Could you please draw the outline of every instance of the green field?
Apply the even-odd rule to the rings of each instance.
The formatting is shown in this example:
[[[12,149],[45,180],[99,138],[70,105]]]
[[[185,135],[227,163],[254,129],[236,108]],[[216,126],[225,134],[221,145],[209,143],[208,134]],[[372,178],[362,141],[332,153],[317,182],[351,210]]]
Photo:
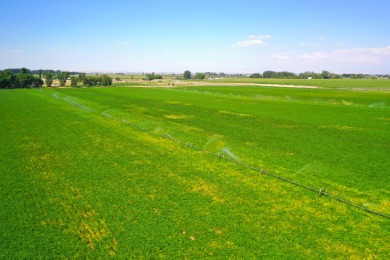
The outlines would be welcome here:
[[[0,91],[0,174],[0,196],[2,207],[0,214],[0,258],[105,258],[109,256],[124,258],[149,258],[187,259],[211,257],[220,258],[276,258],[285,259],[330,258],[389,259],[390,219],[366,211],[258,172],[230,161],[265,169],[284,178],[318,189],[324,188],[328,193],[369,209],[390,215],[390,89],[386,81],[355,81],[354,88],[350,83],[330,80],[317,89],[246,86],[183,86],[171,88],[138,87],[82,88],[11,90]],[[223,156],[226,160],[195,149],[190,146]],[[192,144],[186,146],[170,139]]]
[[[338,89],[342,88],[347,89],[357,89],[361,90],[366,89],[389,89],[390,85],[389,80],[383,79],[334,79],[330,80],[326,79],[310,79],[312,80],[304,79],[284,79],[262,78],[243,78],[223,78],[214,81],[216,82],[227,83],[242,83],[269,84],[280,84],[310,86],[315,86],[327,88],[334,88]]]

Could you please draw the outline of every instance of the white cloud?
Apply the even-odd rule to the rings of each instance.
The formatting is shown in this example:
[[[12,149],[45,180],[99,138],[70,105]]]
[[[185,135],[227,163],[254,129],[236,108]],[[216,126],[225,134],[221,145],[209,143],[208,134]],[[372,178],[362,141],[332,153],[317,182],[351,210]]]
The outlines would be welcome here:
[[[57,45],[49,47],[47,50],[47,51],[51,52],[62,51],[66,50],[64,49],[67,48],[67,45],[63,44],[57,44]]]
[[[317,39],[312,41],[306,42],[308,41],[303,41],[299,43],[299,46],[304,47],[317,47],[315,48],[321,47],[323,43],[326,39],[325,37],[321,37]]]
[[[302,46],[313,46],[316,44],[309,42],[300,42],[299,45]]]
[[[363,54],[370,55],[379,55],[389,56],[390,54],[390,46],[386,47],[378,48],[361,48],[345,49],[341,49],[337,50],[337,53],[347,55],[359,55]]]
[[[320,52],[317,52],[309,54],[304,54],[299,56],[300,59],[313,61],[322,60],[329,57],[329,55],[328,53],[323,51],[318,51]]]
[[[387,60],[388,61],[389,60],[390,52],[390,46],[386,47],[378,48],[361,48],[343,49],[339,49],[334,52],[334,56],[335,60],[339,61],[354,62],[364,63],[381,64]]]
[[[262,39],[267,39],[273,37],[270,35],[257,36],[255,35],[250,35],[247,40],[242,41],[238,41],[238,42],[232,45],[235,47],[244,47],[259,46],[268,44]]]
[[[249,39],[253,39],[257,40],[270,38],[273,36],[269,35],[258,36],[254,35],[252,35],[248,36]]]
[[[21,49],[16,49],[18,48],[14,49],[8,49],[6,50],[7,54],[15,54],[13,55],[18,54],[22,54],[23,52],[23,50]]]
[[[254,39],[250,40],[240,41],[233,45],[235,47],[248,47],[252,46],[267,45],[265,44],[267,43],[262,40],[255,40]]]
[[[287,66],[293,65],[293,61],[292,57],[281,53],[282,54],[277,54],[273,62],[274,62],[279,69],[284,70],[281,68],[285,68]]]
[[[133,42],[133,40],[127,40],[129,41],[119,43],[119,45],[126,46],[131,45]]]
[[[390,46],[387,47],[375,48],[352,48],[348,49],[346,48],[327,51],[321,51],[310,53],[306,53],[296,56],[300,60],[306,64],[310,63],[323,64],[344,64],[344,66],[354,67],[358,65],[369,65],[367,64],[383,66],[390,62]]]
[[[291,59],[292,58],[286,55],[277,55],[276,58],[280,61],[290,61]]]

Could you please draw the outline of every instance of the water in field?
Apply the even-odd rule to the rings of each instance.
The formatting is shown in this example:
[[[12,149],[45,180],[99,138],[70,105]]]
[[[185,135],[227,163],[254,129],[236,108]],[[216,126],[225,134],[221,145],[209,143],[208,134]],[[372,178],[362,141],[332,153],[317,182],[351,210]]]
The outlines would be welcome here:
[[[226,146],[226,142],[224,136],[216,134],[215,134],[211,136],[203,147],[203,149],[209,151],[218,153],[220,151]]]

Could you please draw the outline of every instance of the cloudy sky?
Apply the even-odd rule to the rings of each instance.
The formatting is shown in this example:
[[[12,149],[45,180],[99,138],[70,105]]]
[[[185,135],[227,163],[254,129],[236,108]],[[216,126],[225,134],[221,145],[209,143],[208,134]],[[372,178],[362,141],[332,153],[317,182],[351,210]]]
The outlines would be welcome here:
[[[194,72],[205,72],[250,73],[268,70],[300,72],[328,70],[337,73],[390,73],[390,0],[293,0],[199,0],[195,1],[161,0],[78,0],[57,1],[47,0],[0,0],[0,69],[22,67],[33,69],[51,69],[105,72],[181,72],[188,69]]]

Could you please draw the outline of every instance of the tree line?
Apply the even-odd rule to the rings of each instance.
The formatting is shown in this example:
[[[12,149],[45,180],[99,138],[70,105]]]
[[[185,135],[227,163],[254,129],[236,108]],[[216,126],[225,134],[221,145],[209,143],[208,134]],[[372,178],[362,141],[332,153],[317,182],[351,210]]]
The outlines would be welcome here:
[[[47,87],[52,87],[53,81],[54,79],[58,79],[60,86],[63,87],[65,86],[68,79],[70,79],[70,83],[71,87],[82,87],[77,83],[82,83],[83,86],[91,87],[94,86],[108,86],[112,85],[112,83],[113,79],[107,75],[95,75],[97,76],[92,75],[88,76],[84,73],[80,73],[79,72],[78,77],[74,76],[70,76],[70,72],[60,72],[60,73],[56,75],[50,72],[48,72],[44,75],[45,81],[45,83]]]
[[[14,74],[11,70],[0,71],[0,89],[6,89],[27,88],[41,88],[44,83],[42,79],[31,74],[30,74],[26,68],[21,68],[18,74]]]
[[[335,74],[325,70],[320,73],[312,72],[305,72],[297,74],[296,74],[292,72],[285,71],[279,72],[268,70],[261,73],[255,73],[250,75],[249,77],[252,78],[268,78],[289,79],[329,79],[333,78],[333,79],[342,77],[341,75]]]
[[[187,69],[180,78],[183,79],[193,79],[197,80],[213,78],[222,77],[220,78],[229,77],[236,77],[245,78],[249,76],[249,78],[264,78],[287,79],[336,79],[347,78],[354,79],[377,78],[390,78],[390,75],[384,74],[379,75],[359,74],[338,74],[334,73],[324,70],[319,73],[310,71],[296,74],[296,73],[285,71],[276,71],[268,70],[261,73],[254,73],[249,75],[245,74],[226,74],[222,72],[219,73],[209,72],[200,73],[200,72],[193,74]]]
[[[313,72],[305,72],[297,74],[296,73],[284,71],[280,72],[268,70],[261,73],[254,73],[249,76],[251,78],[266,78],[289,79],[332,79],[349,78],[353,79],[374,78],[381,77],[385,78],[389,78],[390,76],[388,75],[379,75],[357,74],[338,74],[334,73],[324,70],[323,71],[319,73]]]
[[[58,74],[61,73],[61,70],[47,70],[43,69],[35,70],[26,69],[29,74],[37,75],[41,78],[45,73],[50,72],[54,74]],[[19,73],[21,69],[22,68],[9,68],[4,70],[8,70],[15,74]],[[71,72],[67,72],[71,75],[77,75],[81,72],[72,71]]]
[[[163,79],[162,75],[158,74],[157,74],[153,72],[154,73],[146,74],[145,77],[144,76],[143,80],[150,81],[154,80]]]
[[[16,69],[8,69],[0,72],[0,89],[28,88],[39,88],[45,85],[52,88],[54,80],[58,80],[60,87],[64,87],[69,79],[71,87],[81,87],[80,83],[84,86],[90,87],[95,86],[108,86],[112,85],[112,78],[107,75],[88,75],[88,76],[84,73],[78,73],[77,77],[71,75],[75,75],[74,72],[58,71],[48,70],[44,71],[40,70],[36,72],[38,72],[38,76],[34,76],[31,71],[25,68],[21,68],[16,73]]]

